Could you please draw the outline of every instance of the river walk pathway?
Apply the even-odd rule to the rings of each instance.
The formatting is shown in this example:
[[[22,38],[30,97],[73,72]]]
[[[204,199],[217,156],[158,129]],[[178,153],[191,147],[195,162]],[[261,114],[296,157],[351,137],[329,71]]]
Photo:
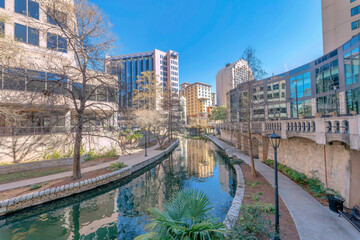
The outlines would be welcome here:
[[[314,198],[299,186],[287,177],[279,172],[278,178],[279,182],[279,194],[290,212],[293,218],[301,240],[360,240],[360,233],[343,218],[332,212],[326,207],[322,205]],[[250,159],[248,155],[243,154],[236,148],[213,136],[208,136],[212,141],[226,152],[229,156],[242,159],[245,162],[250,165]],[[269,183],[274,187],[274,169],[266,165],[259,160],[255,158],[255,166],[257,171],[264,176]]]
[[[147,157],[144,156],[144,149],[138,152],[130,155],[122,155],[116,160],[85,168],[81,169],[82,173],[90,172],[102,169],[109,167],[111,163],[117,162],[119,161],[124,163],[128,166],[132,166],[142,162],[155,156],[159,154],[162,150],[155,150],[160,147],[158,144],[154,146],[147,149]],[[34,178],[18,181],[2,184],[0,184],[0,191],[4,191],[33,185],[41,183],[55,180],[72,176],[72,171],[69,171],[45,176],[42,177]]]

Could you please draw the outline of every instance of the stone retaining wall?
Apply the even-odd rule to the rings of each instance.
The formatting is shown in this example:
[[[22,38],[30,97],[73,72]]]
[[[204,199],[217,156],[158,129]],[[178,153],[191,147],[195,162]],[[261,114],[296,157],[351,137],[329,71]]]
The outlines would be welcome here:
[[[133,166],[128,167],[109,173],[89,179],[83,180],[77,182],[43,190],[24,195],[1,201],[0,202],[0,216],[8,214],[29,207],[41,204],[52,201],[72,195],[87,191],[114,181],[116,181],[129,176],[133,173],[159,160],[174,150],[178,146],[179,140],[172,144],[166,149],[159,154],[143,162]]]
[[[19,172],[33,170],[41,169],[45,168],[62,166],[71,165],[73,164],[73,157],[67,157],[69,158],[64,158],[47,160],[28,162],[20,163],[16,163],[8,165],[0,165],[0,174],[5,174]],[[82,155],[80,159],[82,163],[89,155]]]
[[[227,229],[231,229],[233,225],[237,222],[239,216],[243,198],[244,198],[245,188],[245,183],[243,173],[241,168],[238,164],[234,166],[236,172],[237,178],[237,186],[235,195],[230,208],[223,222],[225,225]],[[216,145],[220,148],[225,151],[225,153],[228,157],[232,157],[230,153],[228,153],[224,147],[220,145],[209,136],[206,137],[209,139]]]

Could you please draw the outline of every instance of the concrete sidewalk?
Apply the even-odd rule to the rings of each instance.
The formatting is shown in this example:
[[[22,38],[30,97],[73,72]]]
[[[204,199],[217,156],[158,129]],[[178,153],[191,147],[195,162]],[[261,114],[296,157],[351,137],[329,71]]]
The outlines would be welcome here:
[[[356,240],[360,239],[360,233],[343,218],[332,212],[328,208],[323,206],[314,198],[299,186],[287,177],[279,172],[278,178],[279,182],[279,194],[290,212],[292,216],[298,231],[301,240]],[[239,150],[213,136],[208,137],[217,145],[226,151],[229,156],[240,158],[250,165],[250,158],[246,155],[242,154]],[[274,170],[257,159],[256,158],[255,163],[256,170],[265,177],[268,182],[274,186]],[[280,226],[280,234],[281,232],[281,224]]]
[[[155,149],[159,147],[158,144],[148,149],[146,159],[144,156],[144,150],[130,155],[121,156],[116,160],[93,166],[81,169],[81,172],[84,173],[98,170],[106,168],[110,166],[110,164],[115,162],[120,161],[124,163],[128,166],[132,166],[137,164],[147,159],[149,159],[157,155],[161,151]],[[19,181],[2,184],[0,186],[0,191],[4,191],[12,189],[24,187],[45,182],[47,182],[63,178],[72,176],[72,171],[69,171],[56,174],[35,178]]]

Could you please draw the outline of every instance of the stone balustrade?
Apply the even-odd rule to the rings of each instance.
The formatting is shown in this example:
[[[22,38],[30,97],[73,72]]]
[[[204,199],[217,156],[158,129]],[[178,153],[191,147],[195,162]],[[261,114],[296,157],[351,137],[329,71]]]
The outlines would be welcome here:
[[[360,116],[342,116],[340,117],[319,118],[303,119],[296,119],[272,121],[256,122],[251,122],[251,130],[254,134],[258,133],[265,137],[275,131],[283,139],[287,139],[297,137],[306,138],[323,145],[336,141],[342,142],[350,146],[351,149],[360,151]],[[233,131],[248,132],[248,124],[245,122],[234,122],[232,123],[227,123],[217,124],[215,128]]]

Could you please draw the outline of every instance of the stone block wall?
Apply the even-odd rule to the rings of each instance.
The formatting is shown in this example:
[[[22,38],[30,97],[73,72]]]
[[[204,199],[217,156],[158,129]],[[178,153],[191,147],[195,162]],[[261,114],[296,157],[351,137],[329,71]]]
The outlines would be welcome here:
[[[296,137],[297,138],[282,139],[278,152],[278,161],[283,164],[299,172],[303,173],[309,177],[317,177],[321,182],[325,183],[325,156],[326,154],[326,166],[328,187],[338,191],[346,200],[344,205],[351,207],[355,205],[360,205],[360,151],[352,150],[348,146],[340,142],[327,143],[326,145],[317,144],[313,141],[307,139]],[[269,143],[269,138],[258,134],[254,134],[253,138],[257,143],[253,152],[258,152],[258,158],[263,161],[270,159],[274,159],[273,147]],[[236,137],[231,138],[231,132],[228,130],[221,130],[221,139],[230,142],[239,149],[246,153],[248,148],[247,139],[241,134]],[[325,146],[325,155],[324,153],[324,145]]]

